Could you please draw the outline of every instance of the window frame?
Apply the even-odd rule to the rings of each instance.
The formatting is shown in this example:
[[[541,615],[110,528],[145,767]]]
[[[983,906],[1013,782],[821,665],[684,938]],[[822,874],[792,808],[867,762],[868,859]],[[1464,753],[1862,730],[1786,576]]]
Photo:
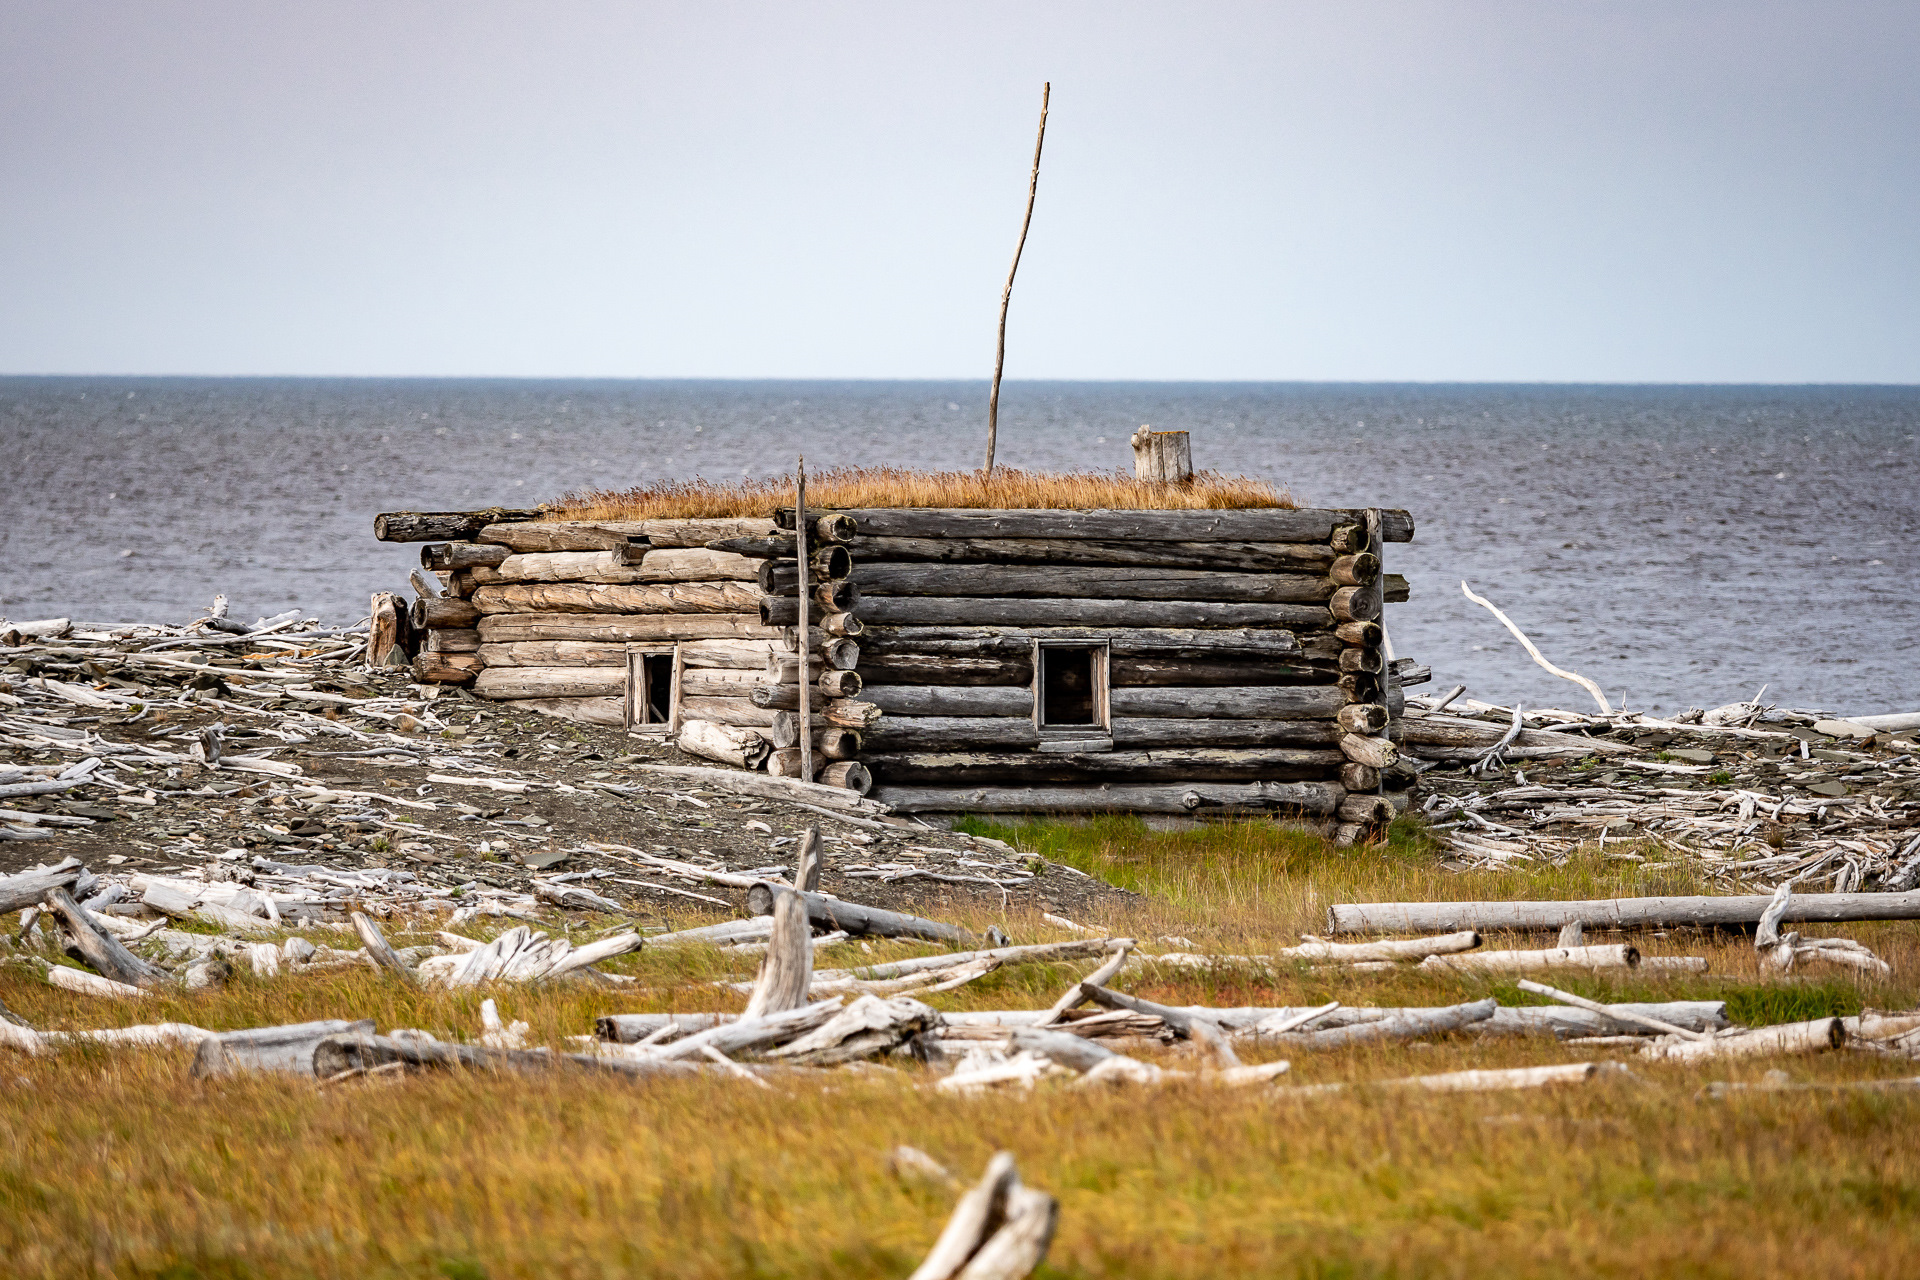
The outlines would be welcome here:
[[[680,643],[633,642],[628,644],[626,652],[627,674],[623,716],[625,731],[630,736],[671,738],[678,735],[680,725],[681,681],[684,664]],[[667,704],[670,714],[665,722],[646,718],[651,706],[651,677],[648,673],[646,658],[671,657],[672,661]]]
[[[1111,745],[1111,639],[1051,639],[1035,638],[1033,642],[1032,715],[1034,727],[1042,739],[1104,739]],[[1092,670],[1094,715],[1093,723],[1072,725],[1049,725],[1044,720],[1045,666],[1044,653],[1050,649],[1085,649],[1093,652]]]

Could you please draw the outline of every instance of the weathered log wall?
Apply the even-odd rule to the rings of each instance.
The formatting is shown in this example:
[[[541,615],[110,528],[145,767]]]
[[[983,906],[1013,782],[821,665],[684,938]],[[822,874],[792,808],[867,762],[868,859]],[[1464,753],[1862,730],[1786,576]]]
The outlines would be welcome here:
[[[1406,512],[1365,510],[1022,511],[890,509],[807,513],[805,587],[812,625],[805,639],[813,749],[843,786],[878,784],[903,808],[1057,812],[1120,809],[1197,814],[1288,812],[1336,822],[1344,840],[1360,834],[1348,818],[1385,808],[1346,800],[1350,791],[1378,794],[1394,764],[1401,673],[1385,659],[1382,605],[1407,596],[1405,580],[1383,571],[1383,545],[1413,536]],[[617,704],[632,725],[640,654],[671,655],[673,733],[684,750],[788,775],[800,767],[799,515],[789,508],[768,519],[541,523],[516,512],[384,516],[381,535],[392,540],[459,539],[421,552],[444,591],[415,600],[410,619],[417,677],[471,683],[479,695],[604,724]],[[1092,722],[1048,725],[1036,711],[1042,651],[1081,644],[1097,650],[1076,669],[1100,688],[1083,696]],[[647,665],[648,681],[665,678],[665,665]]]

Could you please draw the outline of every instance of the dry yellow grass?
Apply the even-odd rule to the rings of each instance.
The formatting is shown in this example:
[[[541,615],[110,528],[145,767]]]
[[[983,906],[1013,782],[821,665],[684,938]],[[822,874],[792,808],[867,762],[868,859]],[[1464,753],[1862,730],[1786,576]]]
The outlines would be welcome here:
[[[1262,480],[1200,472],[1189,485],[1142,483],[1120,472],[1049,473],[998,468],[990,476],[977,471],[929,472],[903,468],[831,468],[808,477],[808,505],[836,509],[883,508],[1058,509],[1227,509],[1294,506],[1291,496]],[[720,483],[703,480],[669,481],[622,491],[587,491],[568,495],[542,509],[549,520],[623,520],[770,516],[776,507],[795,503],[795,489],[791,476]]]
[[[1680,1067],[1542,1041],[1438,1037],[1431,1043],[1296,1054],[1278,1089],[1085,1092],[1063,1086],[958,1100],[931,1092],[916,1068],[785,1084],[772,1094],[721,1079],[638,1083],[567,1072],[531,1078],[456,1073],[331,1087],[275,1078],[190,1082],[185,1052],[79,1049],[0,1062],[0,1276],[44,1277],[900,1277],[912,1269],[952,1207],[947,1192],[895,1179],[885,1161],[892,1145],[914,1143],[971,1178],[996,1147],[1014,1151],[1024,1178],[1061,1198],[1061,1228],[1043,1276],[1898,1276],[1920,1272],[1920,1154],[1906,1138],[1920,1101],[1911,1093],[1754,1093],[1716,1102],[1697,1096],[1707,1080],[1757,1081],[1772,1068],[1809,1083],[1911,1075],[1915,1064],[1860,1054]],[[1432,870],[1406,835],[1388,851],[1349,855],[1259,823],[1164,835],[1119,822],[1013,833],[1061,859],[1128,878],[1144,895],[1101,922],[1146,938],[1180,932],[1206,950],[1249,950],[1289,942],[1337,897],[1542,896],[1685,886],[1684,872],[1590,865],[1450,879]],[[145,1000],[138,1010],[64,993],[0,968],[0,1000],[41,1027],[118,1025],[165,1018],[221,1028],[332,1015],[476,1036],[480,995],[410,991],[369,972],[233,982],[223,991]],[[1755,1022],[1915,1002],[1920,928],[1849,928],[1894,963],[1896,980],[1862,986],[1842,976],[1760,982],[1744,939],[1710,934],[1642,940],[1647,949],[1708,955],[1709,975],[1555,979],[1595,998],[1732,998],[1736,1017]],[[1158,970],[1139,963],[1118,985],[1169,1004],[1388,1004],[1527,999],[1509,984],[1434,974]],[[703,948],[648,951],[612,964],[642,983],[627,993],[571,985],[497,989],[501,1010],[556,1046],[604,1012],[740,1007],[713,979],[750,975],[753,961]],[[1428,1095],[1369,1089],[1302,1098],[1286,1086],[1599,1058],[1631,1062],[1635,1078],[1525,1093]],[[945,1009],[1043,1006],[1079,972],[1069,965],[1007,969],[928,1001]],[[923,950],[909,943],[823,951],[829,966]],[[1022,939],[1058,936],[1033,916],[1004,921]],[[978,927],[1001,916],[979,907],[941,912]]]

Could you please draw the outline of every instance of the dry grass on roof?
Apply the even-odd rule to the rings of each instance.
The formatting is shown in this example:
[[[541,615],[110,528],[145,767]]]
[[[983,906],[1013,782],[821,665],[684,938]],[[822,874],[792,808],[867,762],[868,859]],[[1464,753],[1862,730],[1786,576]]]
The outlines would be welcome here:
[[[841,509],[876,508],[1062,509],[1224,509],[1294,507],[1290,494],[1258,479],[1202,471],[1188,484],[1143,483],[1122,472],[1040,472],[998,468],[989,476],[977,471],[929,472],[903,468],[831,468],[808,477],[808,506]],[[796,494],[792,475],[720,483],[701,479],[663,482],[621,491],[584,491],[568,495],[544,508],[548,520],[625,520],[770,516],[776,507],[793,505]]]

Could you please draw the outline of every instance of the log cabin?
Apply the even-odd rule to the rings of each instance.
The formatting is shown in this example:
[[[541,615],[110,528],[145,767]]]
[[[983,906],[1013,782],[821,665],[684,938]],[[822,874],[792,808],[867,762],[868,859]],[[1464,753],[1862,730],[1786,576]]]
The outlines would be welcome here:
[[[1412,540],[1413,520],[1401,509],[1303,509],[1278,502],[1220,507],[824,506],[812,498],[804,514],[792,504],[719,517],[573,518],[557,510],[383,514],[375,532],[386,540],[423,542],[422,567],[438,576],[440,595],[376,596],[372,661],[410,661],[417,680],[468,684],[476,695],[660,740],[714,762],[855,789],[904,813],[1085,814],[1114,811],[1200,818],[1268,814],[1313,824],[1347,844],[1380,830],[1404,804],[1407,781],[1394,749],[1405,685],[1428,678],[1424,669],[1388,660],[1382,606],[1408,598],[1406,579],[1384,571],[1387,545]]]

